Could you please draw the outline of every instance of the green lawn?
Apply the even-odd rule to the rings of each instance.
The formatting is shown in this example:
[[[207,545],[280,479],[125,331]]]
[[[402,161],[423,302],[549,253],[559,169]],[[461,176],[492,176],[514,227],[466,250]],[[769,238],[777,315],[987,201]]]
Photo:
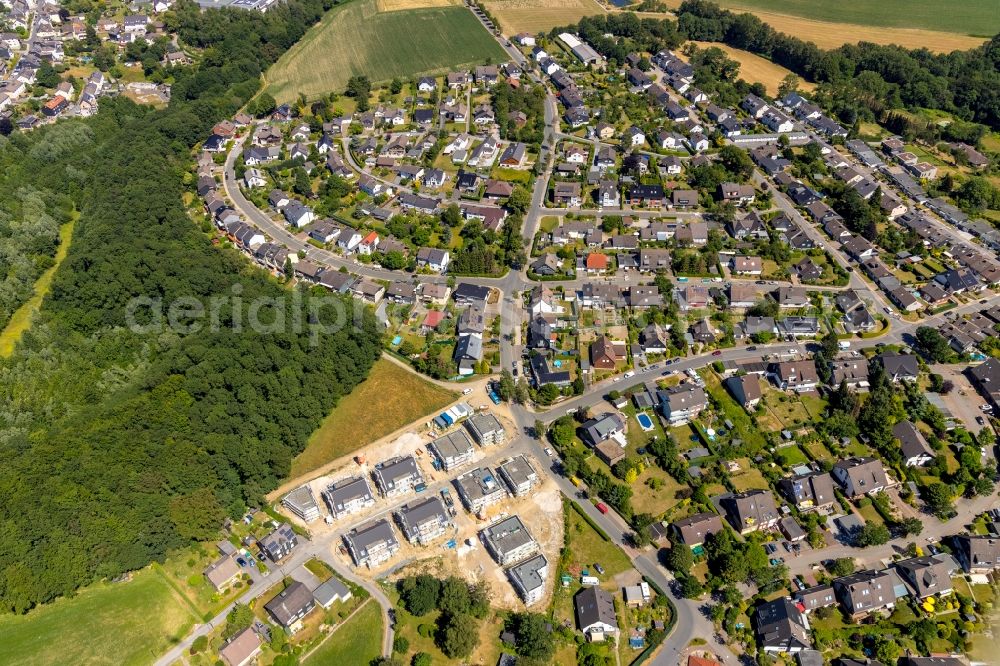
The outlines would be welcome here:
[[[373,367],[367,379],[339,402],[310,439],[305,450],[295,458],[292,464],[291,476],[295,477],[317,468],[330,461],[350,453],[384,436],[445,406],[457,398],[458,394],[431,383],[388,360],[380,359]]]
[[[592,575],[598,575],[593,569],[593,563],[600,563],[607,573],[599,576],[604,580],[631,568],[631,562],[618,546],[604,538],[596,531],[568,504],[565,509],[567,516],[567,530],[566,539],[569,545],[567,564],[572,573],[580,574],[578,569],[590,569]]]
[[[367,664],[372,660],[381,655],[382,633],[382,615],[378,604],[370,600],[348,620],[340,625],[333,634],[318,646],[303,663],[324,666],[331,664]]]
[[[349,76],[366,75],[373,81],[384,81],[396,77],[407,79],[421,73],[443,73],[451,69],[467,68],[490,59],[495,63],[506,60],[504,51],[469,10],[460,6],[438,7],[386,12],[379,12],[376,0],[355,0],[334,8],[270,68],[266,74],[267,90],[280,102],[293,100],[300,92],[311,98],[331,92],[342,92]]]
[[[735,7],[787,14],[822,21],[888,27],[917,28],[966,34],[990,36],[1000,31],[1000,17],[995,0],[965,0],[947,5],[947,11],[942,11],[942,4],[933,0],[856,0],[850,3],[832,2],[828,0],[723,0],[720,4],[727,7]]]
[[[786,468],[802,464],[807,464],[808,458],[798,446],[787,446],[777,450],[775,455],[781,464]]]
[[[0,652],[0,664],[45,665],[71,662],[81,664],[149,664],[170,647],[174,640],[184,636],[197,619],[190,609],[172,589],[164,576],[148,568],[135,574],[130,582],[111,584],[101,583],[85,588],[73,598],[58,600],[22,616],[0,615],[0,633],[3,637],[3,648]]]
[[[75,221],[63,225],[60,229],[60,243],[55,254],[53,265],[44,272],[34,284],[32,296],[13,313],[6,326],[0,334],[0,357],[8,357],[13,351],[24,332],[29,328],[35,313],[37,312],[50,288],[56,271],[67,255]]]

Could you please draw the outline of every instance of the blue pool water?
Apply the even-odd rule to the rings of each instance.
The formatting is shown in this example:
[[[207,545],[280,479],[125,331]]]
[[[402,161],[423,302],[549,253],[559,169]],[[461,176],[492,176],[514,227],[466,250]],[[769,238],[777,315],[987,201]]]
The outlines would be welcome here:
[[[402,340],[401,336],[396,335],[392,340],[391,343],[394,346],[399,345]]]
[[[637,415],[637,419],[640,425],[644,430],[649,430],[653,428],[653,424],[650,418],[646,413],[640,413]]]

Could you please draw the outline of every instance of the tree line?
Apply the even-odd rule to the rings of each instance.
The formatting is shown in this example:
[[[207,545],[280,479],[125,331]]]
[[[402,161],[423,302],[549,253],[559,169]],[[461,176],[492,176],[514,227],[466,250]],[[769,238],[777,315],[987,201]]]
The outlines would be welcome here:
[[[79,211],[72,244],[34,325],[12,356],[0,363],[0,447],[5,463],[0,471],[0,498],[5,508],[4,530],[0,534],[0,606],[19,613],[97,580],[137,569],[194,540],[213,539],[226,517],[236,518],[287,475],[293,458],[330,408],[363,379],[380,352],[378,327],[370,310],[359,313],[354,325],[330,332],[315,327],[309,314],[323,294],[299,293],[250,266],[237,251],[211,245],[209,224],[199,228],[189,217],[182,198],[193,182],[191,150],[218,121],[235,113],[260,87],[260,73],[332,5],[326,0],[290,0],[262,16],[238,10],[199,10],[193,2],[181,2],[176,9],[181,39],[206,50],[198,66],[179,68],[170,106],[158,111],[122,98],[106,98],[93,118],[69,120],[11,140],[5,149],[38,156],[25,180],[58,193],[59,209]],[[134,297],[170,304],[184,297],[203,304],[218,298],[218,327],[130,328],[127,308]],[[273,326],[276,332],[254,331],[247,325],[251,304],[269,298],[259,316],[266,322],[302,320],[302,326]],[[181,317],[180,325],[197,324],[195,319]]]

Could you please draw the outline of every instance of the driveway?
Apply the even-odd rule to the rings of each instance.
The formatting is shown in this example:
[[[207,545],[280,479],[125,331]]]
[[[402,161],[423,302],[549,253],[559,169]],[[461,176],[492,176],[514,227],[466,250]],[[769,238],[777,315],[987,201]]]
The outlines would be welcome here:
[[[983,427],[976,422],[977,417],[985,417],[980,408],[986,402],[971,385],[968,379],[962,372],[964,365],[935,365],[931,367],[931,371],[940,375],[947,381],[953,382],[955,388],[949,394],[940,396],[942,401],[956,421],[961,421],[970,432],[977,432]]]

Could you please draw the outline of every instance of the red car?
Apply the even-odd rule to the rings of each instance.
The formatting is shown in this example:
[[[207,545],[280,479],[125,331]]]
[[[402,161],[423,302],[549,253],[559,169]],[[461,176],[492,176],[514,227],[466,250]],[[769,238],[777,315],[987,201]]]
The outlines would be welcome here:
[[[721,350],[717,350],[712,353],[712,356],[719,356],[723,353],[722,352]]]
[[[603,503],[598,503],[597,502],[596,507],[602,514],[607,514],[609,510],[607,506]]]

